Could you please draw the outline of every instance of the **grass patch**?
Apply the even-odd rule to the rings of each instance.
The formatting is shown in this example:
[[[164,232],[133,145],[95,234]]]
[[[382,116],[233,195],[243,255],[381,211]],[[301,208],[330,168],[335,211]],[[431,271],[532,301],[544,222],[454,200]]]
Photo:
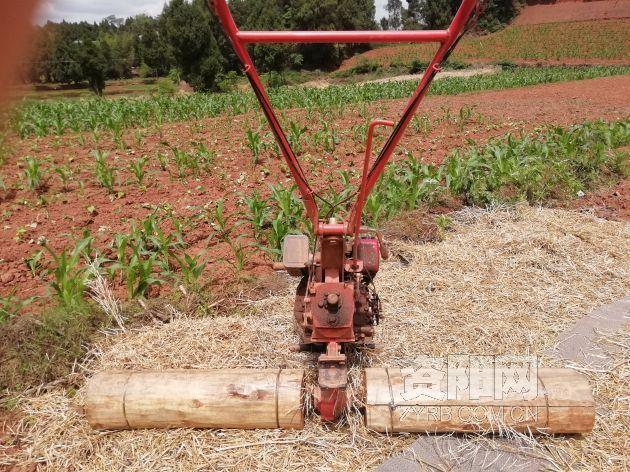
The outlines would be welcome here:
[[[120,133],[124,128],[156,126],[168,122],[196,120],[226,114],[235,115],[258,109],[258,104],[252,92],[240,92],[209,94],[197,93],[184,96],[161,96],[137,98],[64,100],[40,102],[25,102],[11,113],[10,123],[13,129],[23,138],[34,135],[43,136],[51,134],[60,135],[68,131],[74,132],[104,130]],[[597,66],[593,67],[549,67],[545,68],[525,67],[510,68],[497,74],[466,77],[451,77],[435,82],[429,92],[434,95],[451,95],[475,91],[507,89],[556,82],[588,79],[616,75],[630,74],[630,66]],[[274,106],[280,109],[303,108],[327,114],[336,109],[341,109],[348,104],[388,99],[397,99],[409,97],[417,85],[417,81],[334,85],[324,88],[282,87],[268,91]]]
[[[85,346],[89,344],[98,329],[106,325],[106,316],[99,310],[95,309],[89,304],[71,308],[61,307],[52,308],[40,315],[28,314],[16,317],[10,322],[0,325],[0,338],[4,340],[0,347],[0,391],[7,390],[11,391],[20,390],[53,380],[69,373],[76,359],[81,358],[85,353]]]

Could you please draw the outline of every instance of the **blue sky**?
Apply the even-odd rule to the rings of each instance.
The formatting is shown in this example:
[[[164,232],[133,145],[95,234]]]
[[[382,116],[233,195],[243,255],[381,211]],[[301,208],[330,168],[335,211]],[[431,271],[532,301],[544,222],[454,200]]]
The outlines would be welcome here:
[[[105,17],[113,14],[118,17],[125,17],[132,16],[143,13],[154,16],[160,13],[165,0],[50,0],[43,0],[38,20],[39,24],[47,20],[60,21],[64,19],[68,21],[78,21],[85,20],[89,22],[99,21]],[[385,15],[384,7],[387,0],[375,0],[377,8],[377,19]]]

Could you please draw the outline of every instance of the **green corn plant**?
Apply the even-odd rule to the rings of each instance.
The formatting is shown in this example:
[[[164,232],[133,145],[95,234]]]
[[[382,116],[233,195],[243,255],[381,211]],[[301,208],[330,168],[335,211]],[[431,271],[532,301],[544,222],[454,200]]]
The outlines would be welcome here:
[[[336,147],[341,141],[337,134],[336,130],[330,126],[328,122],[323,121],[323,130],[326,134],[326,140],[324,143],[324,149],[328,152],[333,152],[336,148]]]
[[[10,152],[10,147],[8,144],[7,136],[7,132],[3,131],[0,131],[0,168],[5,163]]]
[[[63,165],[53,167],[54,172],[58,175],[61,182],[63,191],[68,191],[68,184],[71,179],[73,174],[71,169],[67,166]]]
[[[368,130],[369,124],[370,122],[366,121],[362,123],[352,127],[352,135],[355,142],[363,144],[366,138]]]
[[[326,220],[333,216],[339,216],[343,219],[347,214],[348,206],[354,202],[352,195],[355,194],[355,189],[351,184],[351,178],[349,172],[345,170],[338,172],[342,185],[341,192],[330,186],[320,207],[320,217]]]
[[[173,157],[175,163],[178,171],[178,177],[183,178],[186,176],[187,170],[196,166],[196,160],[184,151],[176,147],[172,147]]]
[[[24,173],[28,188],[32,190],[39,191],[43,190],[44,186],[44,172],[41,166],[40,161],[35,158],[29,156],[24,159],[24,166],[25,164]]]
[[[134,176],[138,185],[142,185],[146,172],[145,168],[148,161],[148,156],[143,156],[132,162],[129,165],[129,169]]]
[[[270,229],[267,233],[267,246],[259,246],[259,247],[272,255],[277,260],[281,255],[282,243],[286,235],[289,234],[290,228],[288,222],[281,215],[277,215],[271,222]]]
[[[288,133],[287,138],[292,148],[296,154],[302,153],[302,146],[301,141],[302,137],[308,129],[306,126],[302,127],[297,123],[291,120],[289,124],[289,129]]]
[[[166,233],[158,226],[152,234],[145,234],[148,240],[147,245],[148,248],[162,256],[164,262],[167,263],[169,258],[174,250],[183,248],[185,245],[182,235],[177,232],[172,232]]]
[[[264,148],[264,143],[262,139],[259,131],[253,131],[252,129],[248,129],[246,133],[247,141],[247,145],[252,153],[252,162],[254,166],[258,164],[260,155]]]
[[[267,132],[264,136],[264,147],[267,148],[271,148],[273,152],[273,154],[276,158],[280,158],[280,149],[278,144],[271,132]]]
[[[445,237],[446,233],[453,225],[453,220],[449,217],[445,215],[438,215],[435,220],[440,236],[442,239]]]
[[[133,247],[138,247],[140,252],[144,254],[149,254],[154,253],[161,256],[161,261],[168,266],[168,261],[174,251],[185,247],[185,243],[182,235],[179,229],[167,233],[161,228],[161,224],[167,217],[159,218],[154,212],[143,219],[138,227],[133,223],[130,235],[130,241]],[[174,226],[178,226],[174,221]]]
[[[140,298],[144,297],[148,289],[153,285],[158,285],[162,283],[162,280],[154,276],[154,266],[156,262],[156,254],[152,254],[148,256],[144,257],[136,250],[132,254],[127,263],[122,268],[123,271],[129,298]]]
[[[199,143],[197,147],[197,157],[203,168],[206,172],[210,172],[215,159],[216,153],[213,151],[208,149],[203,143]]]
[[[30,136],[60,135],[68,129],[78,133],[83,131],[99,133],[105,129],[111,132],[118,146],[124,147],[123,130],[130,128],[154,127],[161,136],[163,132],[162,124],[168,122],[198,120],[205,117],[240,114],[257,109],[257,102],[253,93],[244,93],[240,90],[228,93],[212,94],[199,93],[188,96],[172,96],[128,98],[113,100],[85,99],[72,101],[64,100],[27,101],[8,114],[10,126],[23,138]],[[349,104],[358,104],[363,118],[368,118],[369,108],[365,105],[380,99],[396,99],[409,96],[417,84],[413,81],[365,84],[339,84],[320,89],[296,87],[283,87],[269,91],[270,101],[280,109],[294,109],[298,108],[316,110],[324,116],[345,112]],[[470,77],[453,77],[434,83],[430,93],[434,95],[450,95],[467,92],[504,89],[570,80],[581,80],[616,75],[627,75],[630,70],[629,66],[597,66],[585,68],[555,66],[546,68],[525,67],[511,68],[493,75]]]
[[[420,115],[415,114],[412,120],[412,127],[415,133],[420,133],[426,136],[431,132],[431,122],[430,118],[426,115]]]
[[[473,112],[475,107],[473,106],[465,105],[459,109],[459,111],[457,119],[457,123],[460,131],[463,131],[466,125],[472,120]]]
[[[84,301],[83,296],[85,290],[87,279],[87,267],[83,262],[86,253],[91,247],[93,240],[92,236],[87,236],[77,242],[71,250],[64,249],[58,253],[45,242],[42,245],[45,251],[51,256],[52,260],[51,267],[48,271],[52,275],[53,279],[50,284],[60,303],[69,308],[75,308],[81,305]]]
[[[247,246],[241,243],[241,237],[239,236],[234,240],[230,240],[229,244],[233,252],[234,256],[234,260],[227,260],[233,266],[237,273],[239,273],[243,271],[245,267],[247,256],[245,249]]]
[[[262,235],[262,232],[267,220],[269,209],[267,200],[260,197],[259,192],[255,192],[251,197],[246,198],[246,203],[249,211],[250,219],[255,239],[260,239]]]
[[[216,235],[220,241],[226,242],[230,243],[230,237],[233,230],[240,225],[240,221],[233,225],[228,224],[230,217],[226,216],[224,211],[225,205],[224,200],[221,199],[216,201],[213,212],[210,217],[211,219],[211,225],[216,232]]]
[[[440,107],[443,113],[443,116],[438,120],[441,122],[451,123],[453,121],[451,108],[447,106],[442,106]]]
[[[168,164],[169,160],[168,155],[158,151],[156,155],[156,159],[161,170],[166,172],[168,168]]]
[[[114,168],[108,165],[107,161],[108,153],[104,151],[96,150],[91,152],[95,159],[95,171],[97,182],[111,194],[115,193],[115,172]]]
[[[144,137],[143,133],[139,130],[136,130],[134,133],[135,142],[137,147],[141,147],[143,145]]]
[[[299,223],[303,218],[303,205],[300,199],[296,196],[295,191],[298,186],[285,187],[280,184],[276,185],[277,186],[269,185],[272,194],[271,198],[273,202],[277,207],[279,211],[278,216],[283,219],[286,219],[289,226],[297,229]]]
[[[25,258],[25,263],[33,277],[37,277],[42,270],[42,264],[41,262],[46,252],[46,251],[42,249]]]
[[[174,257],[178,263],[183,281],[188,286],[194,288],[199,288],[199,281],[204,271],[208,261],[205,258],[203,253],[200,253],[194,256],[184,253],[182,257],[174,255]]]
[[[382,220],[382,217],[384,213],[384,202],[380,194],[379,189],[375,189],[375,191],[371,192],[367,199],[364,207],[364,211],[366,215],[366,219],[369,226],[378,228]]]
[[[108,267],[110,277],[114,278],[116,271],[123,267],[126,262],[127,256],[127,251],[128,247],[133,246],[131,234],[115,234],[111,242],[111,246],[114,252],[115,260],[114,264]],[[123,275],[121,271],[121,282]]]
[[[124,129],[123,124],[117,120],[113,120],[109,123],[111,123],[110,128],[112,131],[113,139],[119,149],[123,150],[127,147],[123,137]]]

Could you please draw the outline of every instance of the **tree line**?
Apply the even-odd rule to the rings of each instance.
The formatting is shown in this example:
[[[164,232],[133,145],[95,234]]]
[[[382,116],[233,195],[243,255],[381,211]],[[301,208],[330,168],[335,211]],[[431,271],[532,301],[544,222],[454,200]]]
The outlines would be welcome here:
[[[158,17],[139,15],[125,19],[110,16],[97,23],[49,22],[37,28],[33,54],[25,64],[23,75],[28,82],[88,83],[94,93],[101,94],[107,79],[129,78],[135,70],[142,76],[164,76],[171,73],[184,79],[196,90],[214,90],[226,76],[233,76],[240,66],[218,23],[208,9],[205,0],[169,0]],[[242,30],[349,30],[376,29],[374,0],[230,0],[230,6],[236,22]],[[264,72],[292,69],[334,69],[348,56],[366,49],[367,45],[301,44],[260,44],[249,47],[254,63]],[[388,17],[379,26],[389,29],[412,29],[445,27],[459,4],[459,0],[409,0],[405,9],[400,0],[387,0]],[[502,13],[494,16],[495,22],[504,23],[510,19]],[[508,4],[508,0],[491,0],[497,5]]]
[[[401,0],[387,0],[386,6],[387,16],[380,20],[381,29],[405,29],[409,30],[424,29],[443,29],[448,27],[462,0],[406,0],[406,8]],[[477,23],[477,29],[486,32],[493,32],[503,27],[515,17],[523,0],[481,0],[483,5],[483,12]]]

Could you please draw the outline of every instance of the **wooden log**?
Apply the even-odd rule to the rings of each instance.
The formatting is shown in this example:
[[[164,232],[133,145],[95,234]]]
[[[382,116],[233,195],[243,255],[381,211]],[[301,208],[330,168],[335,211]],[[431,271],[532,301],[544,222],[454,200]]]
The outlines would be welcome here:
[[[495,387],[501,382],[493,369],[479,369],[472,385],[452,387],[455,379],[433,374],[427,369],[410,370],[395,368],[370,368],[365,370],[366,424],[368,428],[381,432],[441,432],[500,431],[508,427],[520,431],[530,431],[534,433],[583,433],[592,431],[595,418],[595,406],[590,387],[585,377],[570,369],[538,369],[530,389],[510,389],[505,393]]]
[[[304,425],[302,402],[304,370],[298,369],[271,369],[267,370],[241,369],[209,370],[127,371],[104,372],[96,375],[88,382],[85,411],[88,421],[93,428],[110,430],[144,428],[234,428],[245,429],[268,428],[302,429]]]

